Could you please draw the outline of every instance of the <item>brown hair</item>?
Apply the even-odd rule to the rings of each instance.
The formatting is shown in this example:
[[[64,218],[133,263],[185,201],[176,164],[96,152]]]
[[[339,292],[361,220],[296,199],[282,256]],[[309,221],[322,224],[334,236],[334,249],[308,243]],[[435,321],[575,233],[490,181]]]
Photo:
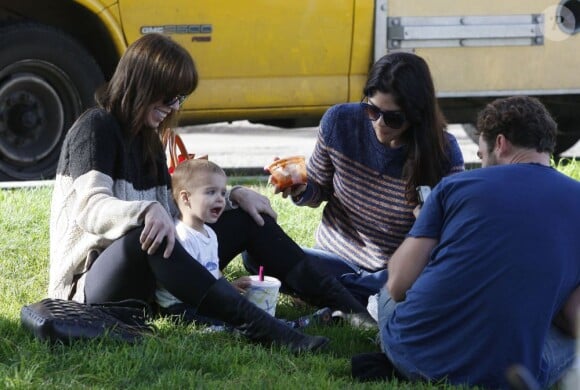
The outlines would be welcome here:
[[[203,173],[214,173],[223,175],[225,178],[226,174],[220,166],[206,159],[193,159],[184,161],[176,166],[175,170],[172,175],[172,194],[177,204],[179,197],[179,193],[185,188],[193,183],[197,185],[196,181],[199,175]]]
[[[534,149],[538,152],[553,153],[556,141],[557,125],[545,107],[538,99],[527,96],[516,96],[498,99],[489,104],[478,114],[477,123],[477,133],[481,134],[490,152],[494,149],[496,137],[501,134],[515,146]]]
[[[149,105],[156,101],[174,97],[178,95],[189,95],[196,89],[198,82],[198,74],[193,60],[188,52],[180,45],[164,35],[158,34],[147,34],[132,43],[121,58],[110,81],[97,91],[95,97],[98,105],[113,114],[119,122],[127,137],[132,138],[142,132],[146,160],[153,161],[157,153],[162,149],[159,132],[164,132],[177,122],[176,116],[174,111],[160,124],[159,129],[150,129],[146,127],[145,123]]]

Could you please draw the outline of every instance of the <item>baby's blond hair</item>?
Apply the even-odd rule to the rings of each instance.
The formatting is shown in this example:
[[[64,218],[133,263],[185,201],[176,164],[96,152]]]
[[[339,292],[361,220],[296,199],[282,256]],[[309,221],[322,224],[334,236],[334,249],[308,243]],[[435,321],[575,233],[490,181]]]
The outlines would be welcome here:
[[[192,159],[184,161],[176,166],[172,176],[172,193],[176,202],[178,202],[180,191],[184,190],[187,186],[196,185],[196,178],[202,173],[214,173],[226,176],[224,170],[218,165],[206,159]]]

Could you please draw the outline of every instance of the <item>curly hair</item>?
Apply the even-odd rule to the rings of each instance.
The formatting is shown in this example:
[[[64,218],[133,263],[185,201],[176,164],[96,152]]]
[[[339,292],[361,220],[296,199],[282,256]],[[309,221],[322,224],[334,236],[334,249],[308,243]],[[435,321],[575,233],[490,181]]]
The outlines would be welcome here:
[[[545,107],[538,99],[527,96],[514,96],[495,100],[488,105],[478,114],[477,123],[477,135],[481,134],[490,151],[493,150],[497,136],[501,134],[515,146],[534,149],[538,152],[553,153],[556,141],[557,124]]]

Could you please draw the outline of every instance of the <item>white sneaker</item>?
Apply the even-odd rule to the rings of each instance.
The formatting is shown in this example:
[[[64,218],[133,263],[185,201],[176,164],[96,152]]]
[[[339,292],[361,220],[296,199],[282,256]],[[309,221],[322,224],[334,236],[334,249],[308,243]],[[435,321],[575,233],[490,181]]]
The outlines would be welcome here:
[[[367,310],[373,319],[378,322],[378,297],[379,293],[372,295],[368,298]]]

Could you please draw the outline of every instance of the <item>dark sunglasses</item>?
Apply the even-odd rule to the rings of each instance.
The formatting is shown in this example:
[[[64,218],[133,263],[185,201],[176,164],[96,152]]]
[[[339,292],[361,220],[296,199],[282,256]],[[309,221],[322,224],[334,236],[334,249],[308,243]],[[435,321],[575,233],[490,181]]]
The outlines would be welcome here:
[[[393,129],[399,129],[405,124],[406,118],[404,112],[398,110],[388,111],[382,111],[377,107],[369,103],[365,102],[359,103],[366,113],[368,117],[371,121],[378,121],[382,117],[385,124],[389,127]]]
[[[186,98],[187,98],[187,95],[177,95],[177,96],[169,98],[164,99],[162,102],[162,104],[169,107],[175,105],[175,103],[179,103],[179,106],[181,106]]]

